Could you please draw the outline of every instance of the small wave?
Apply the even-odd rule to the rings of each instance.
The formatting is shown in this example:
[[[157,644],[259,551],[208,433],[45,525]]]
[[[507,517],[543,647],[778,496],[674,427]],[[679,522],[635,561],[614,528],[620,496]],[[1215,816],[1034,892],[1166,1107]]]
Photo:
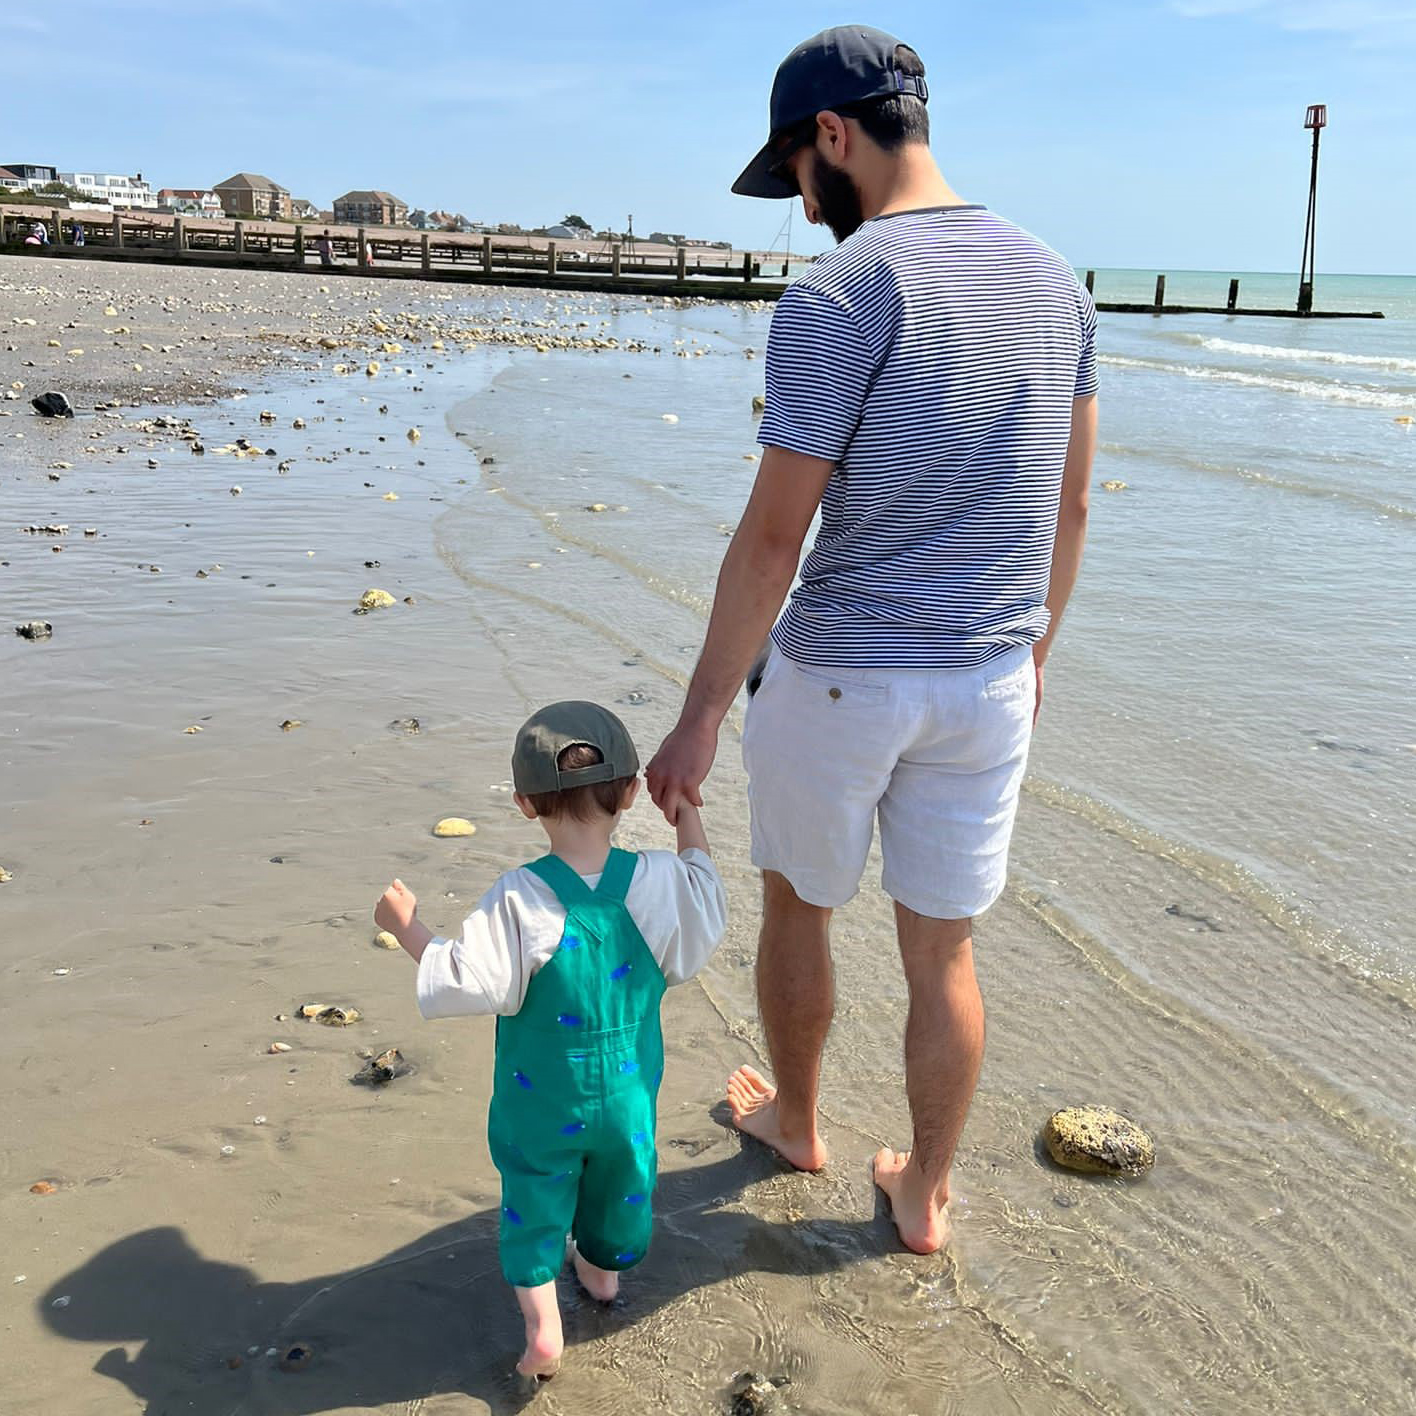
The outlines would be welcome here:
[[[1416,373],[1416,359],[1393,356],[1348,353],[1343,351],[1311,349],[1250,343],[1186,332],[1177,332],[1174,337],[1179,341],[1217,353],[1235,354],[1262,359],[1322,363],[1406,373]]]
[[[1416,394],[1403,394],[1364,385],[1277,376],[1166,361],[1115,355],[1101,355],[1098,362],[1112,367],[1142,369],[1166,373],[1174,373],[1201,380],[1231,383],[1292,394],[1323,401],[1363,407],[1402,410],[1416,408]]]

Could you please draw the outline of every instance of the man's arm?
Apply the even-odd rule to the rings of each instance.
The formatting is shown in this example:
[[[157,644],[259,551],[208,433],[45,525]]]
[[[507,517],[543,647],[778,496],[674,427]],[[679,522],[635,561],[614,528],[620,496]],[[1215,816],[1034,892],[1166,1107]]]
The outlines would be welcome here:
[[[1069,442],[1064,465],[1057,528],[1055,536],[1047,601],[1050,617],[1047,632],[1034,646],[1033,655],[1037,670],[1038,687],[1036,712],[1042,701],[1043,666],[1054,641],[1081,567],[1089,512],[1089,495],[1098,424],[1097,400],[1094,394],[1074,399]]]
[[[754,489],[722,565],[703,651],[691,682],[679,721],[650,764],[647,776],[652,798],[670,821],[675,820],[680,800],[701,807],[699,787],[713,765],[719,727],[780,610],[797,570],[802,544],[835,465],[829,460],[768,446],[764,452]]]

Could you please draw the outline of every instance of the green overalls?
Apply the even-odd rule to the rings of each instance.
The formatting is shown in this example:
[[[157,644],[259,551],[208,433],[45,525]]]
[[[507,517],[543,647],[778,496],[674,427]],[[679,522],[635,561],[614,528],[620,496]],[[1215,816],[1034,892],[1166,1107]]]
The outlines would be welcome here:
[[[491,1156],[502,1177],[500,1248],[503,1273],[512,1285],[531,1288],[553,1280],[563,1265],[568,1233],[589,1262],[608,1271],[628,1268],[645,1257],[652,1229],[651,1199],[657,1175],[656,1102],[664,1064],[659,1005],[666,988],[662,970],[623,903],[639,857],[614,848],[596,890],[553,854],[527,866],[553,890],[568,914],[559,948],[530,980],[520,1012],[498,1019],[494,1082],[488,1129]]]

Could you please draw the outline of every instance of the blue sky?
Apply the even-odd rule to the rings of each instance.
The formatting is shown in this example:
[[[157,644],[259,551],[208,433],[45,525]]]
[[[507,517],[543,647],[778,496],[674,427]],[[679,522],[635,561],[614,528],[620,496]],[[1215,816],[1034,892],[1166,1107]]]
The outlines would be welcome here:
[[[896,3],[840,8],[792,2],[685,6],[629,0],[489,6],[397,0],[69,0],[65,5],[8,5],[0,19],[5,98],[0,160],[46,162],[68,170],[140,171],[156,185],[208,186],[240,169],[262,172],[323,206],[347,188],[387,188],[413,205],[461,210],[474,219],[544,224],[575,210],[595,224],[672,230],[764,248],[778,235],[786,206],[730,196],[728,185],[765,135],[768,87],[778,60],[805,35],[853,19],[889,29],[917,47],[929,71],[935,152],[956,189],[1031,228],[1080,265],[1295,270],[1300,254],[1309,150],[1301,122],[1308,102],[1329,104],[1320,193],[1319,271],[1416,273],[1416,0],[1017,0],[989,5]],[[830,236],[806,231],[798,208],[794,245],[822,250]]]

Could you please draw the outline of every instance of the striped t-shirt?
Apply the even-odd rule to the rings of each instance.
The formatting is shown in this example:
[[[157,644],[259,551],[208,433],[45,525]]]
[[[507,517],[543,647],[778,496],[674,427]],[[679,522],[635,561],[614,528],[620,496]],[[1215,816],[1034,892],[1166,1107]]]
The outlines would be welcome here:
[[[1096,392],[1095,308],[1067,262],[1037,239],[979,205],[885,214],[867,222],[784,291],[772,320],[766,363],[766,407],[758,442],[830,460],[837,465],[823,497],[819,532],[773,638],[786,656],[805,664],[928,669],[972,666],[1042,637],[1048,625],[1046,598],[1073,399]]]

